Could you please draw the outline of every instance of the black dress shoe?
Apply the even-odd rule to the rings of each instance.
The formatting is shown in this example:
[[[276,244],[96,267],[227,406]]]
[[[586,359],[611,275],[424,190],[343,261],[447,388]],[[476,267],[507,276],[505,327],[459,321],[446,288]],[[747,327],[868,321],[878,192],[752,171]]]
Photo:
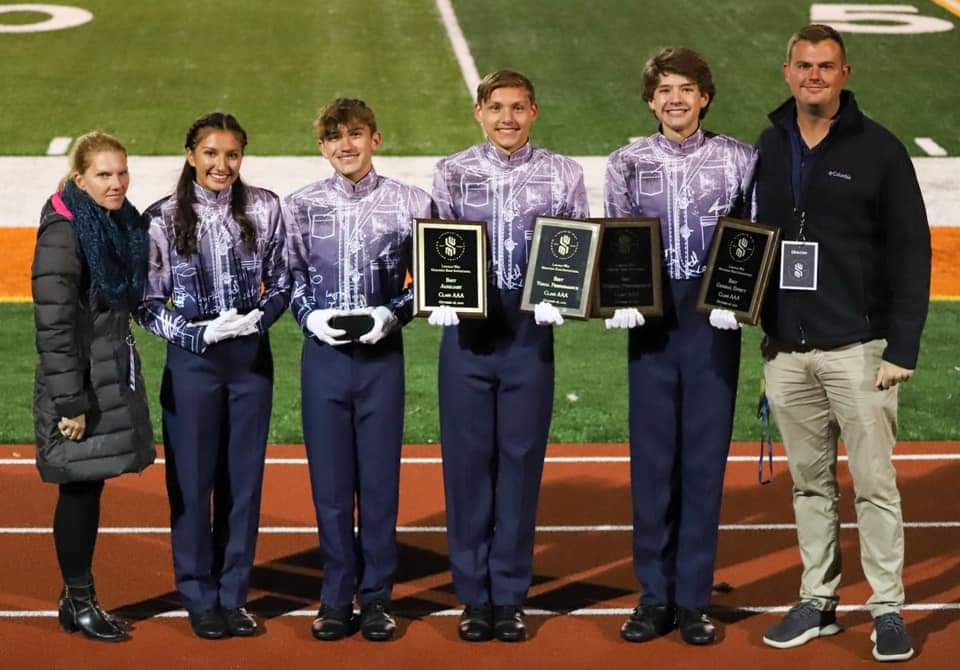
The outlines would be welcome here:
[[[80,632],[89,639],[106,642],[118,642],[128,640],[128,626],[125,621],[106,612],[99,606],[93,584],[88,587],[64,587],[58,603],[58,618],[60,626],[67,632]]]
[[[339,640],[353,633],[355,629],[355,621],[352,605],[340,607],[332,607],[325,605],[321,605],[311,627],[312,634],[316,639],[324,641],[332,641]]]
[[[504,642],[517,642],[526,640],[526,632],[525,615],[522,609],[518,606],[496,606],[494,609],[494,635],[497,640]]]
[[[359,627],[362,635],[367,641],[387,641],[393,638],[396,631],[396,621],[390,612],[386,601],[378,599],[367,603],[361,607]]]
[[[667,634],[673,629],[676,622],[676,613],[673,607],[658,605],[638,605],[633,612],[621,626],[620,633],[623,639],[630,642],[644,642]]]
[[[678,615],[678,626],[682,638],[687,644],[696,645],[707,645],[716,641],[716,629],[707,616],[699,609],[680,608]]]
[[[485,604],[478,606],[466,605],[458,623],[458,635],[462,640],[470,642],[479,642],[491,640],[493,636],[493,617],[490,605]]]
[[[226,628],[230,635],[241,637],[247,637],[255,635],[259,629],[259,625],[254,617],[246,611],[245,607],[237,607],[235,608],[223,608],[221,611]]]
[[[214,640],[224,639],[229,636],[229,631],[220,609],[216,608],[212,608],[207,610],[197,612],[189,611],[189,618],[192,630],[195,635],[203,639]]]

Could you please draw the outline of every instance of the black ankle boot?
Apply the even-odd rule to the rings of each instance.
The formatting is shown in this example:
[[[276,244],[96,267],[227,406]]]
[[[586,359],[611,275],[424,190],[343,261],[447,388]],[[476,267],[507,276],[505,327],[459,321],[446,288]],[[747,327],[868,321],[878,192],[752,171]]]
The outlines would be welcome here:
[[[88,639],[107,642],[117,642],[129,639],[126,622],[104,611],[98,603],[93,584],[86,587],[64,587],[59,601],[58,616],[61,627],[68,632],[80,631]]]

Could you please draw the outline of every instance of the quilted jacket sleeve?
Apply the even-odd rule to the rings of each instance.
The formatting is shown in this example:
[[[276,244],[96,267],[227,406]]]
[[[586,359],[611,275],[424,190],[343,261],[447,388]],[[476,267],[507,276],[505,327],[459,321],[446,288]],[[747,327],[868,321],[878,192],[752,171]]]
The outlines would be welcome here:
[[[80,294],[82,279],[82,264],[71,222],[59,216],[40,228],[38,235],[32,270],[32,287],[37,349],[39,356],[39,373],[43,376],[46,389],[61,417],[75,417],[86,413],[89,408],[89,400],[85,387],[87,357],[81,354],[77,333],[77,321],[80,309]]]

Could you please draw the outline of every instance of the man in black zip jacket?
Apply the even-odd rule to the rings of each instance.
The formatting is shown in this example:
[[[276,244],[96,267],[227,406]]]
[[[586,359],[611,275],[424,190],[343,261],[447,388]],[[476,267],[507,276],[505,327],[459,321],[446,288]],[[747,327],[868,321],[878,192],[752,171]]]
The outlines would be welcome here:
[[[874,657],[881,661],[906,660],[914,653],[900,613],[904,600],[902,573],[904,550],[902,514],[892,459],[897,419],[897,384],[912,377],[929,302],[930,236],[923,202],[913,166],[903,145],[894,135],[861,113],[851,92],[842,90],[850,72],[841,36],[827,25],[808,25],[790,38],[783,72],[793,97],[769,115],[773,125],[760,136],[757,178],[757,219],[782,229],[781,255],[763,311],[765,381],[772,411],[783,437],[794,485],[794,505],[803,565],[799,603],[765,633],[764,643],[777,648],[797,647],[816,637],[838,633],[835,612],[841,572],[836,464],[838,436],[845,441],[854,486],[863,569],[873,593],[867,604],[874,619]]]

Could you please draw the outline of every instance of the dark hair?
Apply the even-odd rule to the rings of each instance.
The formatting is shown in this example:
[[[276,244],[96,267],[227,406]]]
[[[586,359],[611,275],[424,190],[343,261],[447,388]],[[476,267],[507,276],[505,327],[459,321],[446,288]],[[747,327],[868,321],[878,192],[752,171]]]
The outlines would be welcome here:
[[[477,87],[476,104],[481,105],[488,100],[494,91],[500,88],[523,88],[527,90],[531,104],[535,102],[534,84],[525,76],[515,71],[507,69],[501,69],[488,74],[483,78]]]
[[[643,100],[650,102],[663,74],[676,74],[687,78],[696,83],[701,93],[708,96],[707,104],[700,110],[699,119],[704,118],[716,95],[716,91],[709,66],[704,58],[698,52],[685,47],[670,47],[661,50],[649,59],[644,66],[642,74],[643,88]]]
[[[844,42],[839,32],[831,26],[823,24],[808,24],[792,35],[788,41],[786,52],[786,64],[791,61],[793,48],[799,41],[806,41],[816,44],[825,40],[832,40],[836,42],[840,49],[843,63],[846,63],[846,54]]]
[[[321,109],[313,124],[317,139],[321,141],[339,135],[339,125],[345,125],[349,127],[351,123],[367,126],[372,134],[377,132],[377,126],[374,112],[363,100],[348,98],[338,98]]]
[[[187,256],[197,253],[197,216],[193,206],[196,200],[193,185],[196,180],[196,169],[185,160],[176,188],[175,247],[178,254]],[[220,112],[215,112],[203,116],[195,121],[186,134],[185,149],[193,151],[201,139],[211,131],[222,130],[232,132],[239,141],[243,150],[247,144],[247,135],[234,116]],[[238,177],[232,186],[230,214],[240,227],[242,244],[251,252],[256,246],[256,229],[246,214],[247,194],[244,182]]]

